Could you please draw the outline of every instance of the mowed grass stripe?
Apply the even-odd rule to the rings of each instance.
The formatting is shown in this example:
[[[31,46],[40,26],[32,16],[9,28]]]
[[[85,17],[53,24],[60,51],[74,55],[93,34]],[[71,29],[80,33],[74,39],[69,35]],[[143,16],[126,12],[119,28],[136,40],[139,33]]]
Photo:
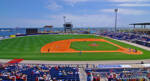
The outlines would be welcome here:
[[[72,61],[77,60],[87,60],[85,61],[94,60],[129,60],[146,59],[150,59],[150,52],[140,48],[130,45],[123,43],[110,39],[102,37],[97,37],[93,35],[40,35],[38,36],[32,36],[20,37],[11,39],[1,40],[0,43],[0,59],[6,59],[21,58],[29,60],[60,60],[64,61],[65,60],[69,61],[72,60]],[[80,38],[101,38],[109,41],[124,47],[129,48],[134,48],[142,51],[145,54],[139,55],[131,55],[120,53],[82,53],[82,55],[79,53],[59,53],[41,54],[40,51],[41,47],[47,44],[48,43],[61,40],[72,39],[77,39]],[[110,49],[113,47],[107,47]]]
[[[109,50],[115,50],[120,49],[118,47],[114,46],[111,44],[105,42],[95,41],[86,41],[82,42],[72,42],[71,44],[71,48],[75,49],[76,50],[89,51],[106,51],[104,50],[109,51],[107,50],[111,51]],[[97,46],[91,46],[89,45],[94,44],[99,45]]]

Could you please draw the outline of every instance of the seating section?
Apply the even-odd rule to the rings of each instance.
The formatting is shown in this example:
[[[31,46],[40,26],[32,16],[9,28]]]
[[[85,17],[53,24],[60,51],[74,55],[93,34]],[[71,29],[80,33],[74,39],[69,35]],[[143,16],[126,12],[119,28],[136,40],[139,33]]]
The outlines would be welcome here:
[[[79,76],[78,68],[77,67],[61,66],[56,65],[58,66],[56,66],[40,64],[36,65],[38,64],[1,64],[0,67],[0,81],[80,81]]]
[[[90,69],[86,70],[87,76],[87,81],[103,81],[101,80],[108,81],[149,81],[150,75],[149,69],[145,69],[144,67],[144,69],[138,68],[134,69],[136,68],[130,68],[128,69]]]
[[[0,64],[0,81],[80,81],[79,74],[79,70],[78,66],[68,65],[58,65],[40,64]],[[81,67],[85,69],[85,73],[87,74],[87,81],[150,81],[150,68],[147,67],[143,68],[107,68],[94,67],[96,68]],[[80,77],[83,77],[81,72]],[[84,70],[83,73],[84,75]]]
[[[143,34],[139,33],[135,33],[121,32],[102,32],[97,35],[106,36],[114,39],[123,40],[124,40],[139,44],[145,46],[150,47],[150,36],[148,35]]]

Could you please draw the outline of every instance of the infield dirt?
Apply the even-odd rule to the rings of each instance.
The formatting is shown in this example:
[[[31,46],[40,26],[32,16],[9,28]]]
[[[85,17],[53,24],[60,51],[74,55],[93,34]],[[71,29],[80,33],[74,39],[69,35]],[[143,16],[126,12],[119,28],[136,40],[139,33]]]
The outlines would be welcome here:
[[[142,52],[138,50],[135,52],[134,53],[133,49],[129,50],[128,48],[124,48],[124,47],[118,45],[106,40],[102,39],[69,39],[67,40],[63,40],[52,42],[47,44],[41,48],[41,53],[71,53],[86,52],[94,52],[92,53],[97,52],[121,52],[127,54],[138,54],[136,55],[141,54],[142,54]],[[95,41],[106,42],[115,46],[119,48],[120,49],[114,50],[109,50],[111,51],[107,50],[109,51],[104,50],[92,51],[90,51],[86,50],[88,51],[80,51],[70,48],[71,43],[74,42],[79,42],[80,41],[84,41],[82,42],[87,41]]]

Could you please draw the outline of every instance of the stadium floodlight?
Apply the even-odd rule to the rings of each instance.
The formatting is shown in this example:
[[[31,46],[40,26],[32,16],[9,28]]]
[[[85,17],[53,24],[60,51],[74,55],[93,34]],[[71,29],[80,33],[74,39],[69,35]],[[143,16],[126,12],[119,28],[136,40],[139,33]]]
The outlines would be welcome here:
[[[118,13],[118,9],[113,10],[115,11],[115,33],[117,30],[117,21]]]
[[[63,16],[64,20],[64,23],[66,23],[66,16]]]

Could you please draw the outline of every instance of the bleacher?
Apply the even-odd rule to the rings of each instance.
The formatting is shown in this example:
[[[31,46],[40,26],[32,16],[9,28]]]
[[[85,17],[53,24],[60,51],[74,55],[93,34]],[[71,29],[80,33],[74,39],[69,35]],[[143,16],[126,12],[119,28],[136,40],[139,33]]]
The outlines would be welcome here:
[[[78,68],[77,67],[61,66],[62,67],[58,66],[54,66],[41,64],[36,65],[28,64],[11,64],[5,65],[7,64],[3,64],[1,65],[0,66],[0,81],[80,81],[79,76]]]
[[[149,81],[150,79],[150,64],[135,64],[117,65],[97,65],[93,67],[90,66],[92,65],[85,64],[84,67],[81,67],[77,65],[59,65],[41,64],[0,64],[0,81],[81,81],[80,79],[81,76],[84,77],[79,73],[79,69],[82,68],[84,69],[84,73],[86,73],[87,80],[84,81]]]
[[[149,64],[133,64],[129,65],[98,65],[98,67],[96,68],[89,68],[85,70],[87,74],[87,81],[149,81],[150,79],[150,71]],[[144,67],[145,66],[147,67]]]
[[[104,36],[119,40],[124,40],[138,44],[145,46],[150,47],[150,36],[148,35],[144,35],[140,33],[134,33],[120,32],[103,32],[98,34],[98,35]]]

